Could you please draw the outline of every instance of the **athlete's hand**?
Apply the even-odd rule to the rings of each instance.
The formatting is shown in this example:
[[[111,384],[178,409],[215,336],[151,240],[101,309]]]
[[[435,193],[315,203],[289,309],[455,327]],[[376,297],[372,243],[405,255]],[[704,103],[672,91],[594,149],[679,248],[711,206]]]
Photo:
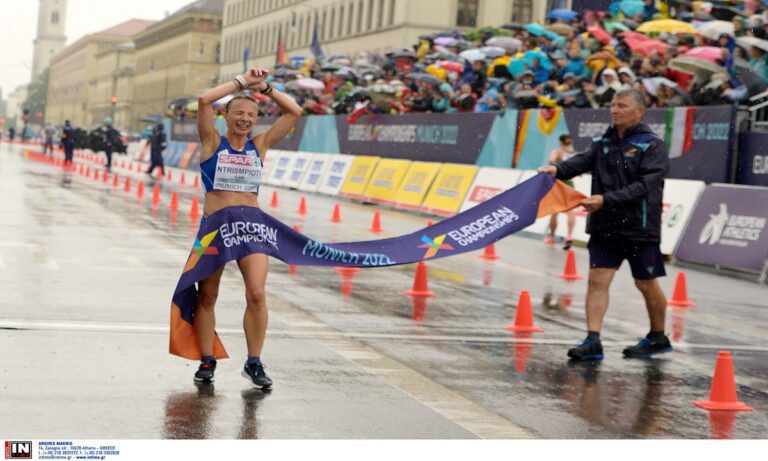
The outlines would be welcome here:
[[[541,173],[545,173],[554,176],[556,175],[557,171],[556,167],[552,165],[545,165],[547,166],[543,166],[539,167],[537,171]]]
[[[270,73],[268,69],[262,68],[250,68],[243,76],[248,84],[248,88],[256,89],[260,89],[261,85],[268,77]]]
[[[604,199],[603,195],[594,195],[589,197],[581,202],[581,206],[583,206],[587,212],[594,212],[602,208],[604,204]]]

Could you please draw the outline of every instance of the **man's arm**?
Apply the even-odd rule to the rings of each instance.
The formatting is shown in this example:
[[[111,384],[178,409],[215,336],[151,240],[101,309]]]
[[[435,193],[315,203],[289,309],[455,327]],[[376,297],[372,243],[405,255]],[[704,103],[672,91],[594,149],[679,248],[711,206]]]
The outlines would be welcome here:
[[[560,162],[555,166],[556,170],[555,178],[562,180],[567,180],[584,173],[591,172],[595,163],[594,161],[595,153],[597,149],[598,142],[593,142],[587,150],[574,156],[567,160]]]
[[[604,198],[605,206],[609,207],[614,206],[618,206],[622,203],[646,196],[652,190],[661,188],[668,169],[669,160],[667,147],[662,141],[658,140],[653,142],[648,151],[644,154],[639,167],[637,179],[623,188],[605,193]]]

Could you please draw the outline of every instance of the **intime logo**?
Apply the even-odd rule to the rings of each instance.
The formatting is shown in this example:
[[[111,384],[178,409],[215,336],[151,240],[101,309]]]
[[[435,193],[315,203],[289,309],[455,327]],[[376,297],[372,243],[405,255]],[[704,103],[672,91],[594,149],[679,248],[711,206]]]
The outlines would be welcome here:
[[[5,459],[32,459],[32,441],[5,441]]]

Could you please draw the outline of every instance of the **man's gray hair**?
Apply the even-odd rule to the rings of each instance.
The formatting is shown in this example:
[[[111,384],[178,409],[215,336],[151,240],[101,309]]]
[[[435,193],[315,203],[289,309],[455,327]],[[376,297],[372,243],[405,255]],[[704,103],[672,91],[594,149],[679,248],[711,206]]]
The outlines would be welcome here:
[[[630,88],[621,90],[614,94],[614,98],[630,98],[634,99],[638,107],[645,109],[646,107],[646,103],[644,94],[639,90],[635,88]]]

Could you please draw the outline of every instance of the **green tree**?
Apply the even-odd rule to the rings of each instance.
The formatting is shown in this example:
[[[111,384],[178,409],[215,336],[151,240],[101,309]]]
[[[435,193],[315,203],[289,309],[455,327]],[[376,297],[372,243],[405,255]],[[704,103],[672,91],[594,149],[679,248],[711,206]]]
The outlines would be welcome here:
[[[47,68],[29,85],[27,98],[23,105],[23,109],[27,110],[30,117],[29,124],[43,124],[44,120],[43,119],[45,112],[49,78],[49,69]],[[40,118],[35,117],[38,113],[42,114]]]

